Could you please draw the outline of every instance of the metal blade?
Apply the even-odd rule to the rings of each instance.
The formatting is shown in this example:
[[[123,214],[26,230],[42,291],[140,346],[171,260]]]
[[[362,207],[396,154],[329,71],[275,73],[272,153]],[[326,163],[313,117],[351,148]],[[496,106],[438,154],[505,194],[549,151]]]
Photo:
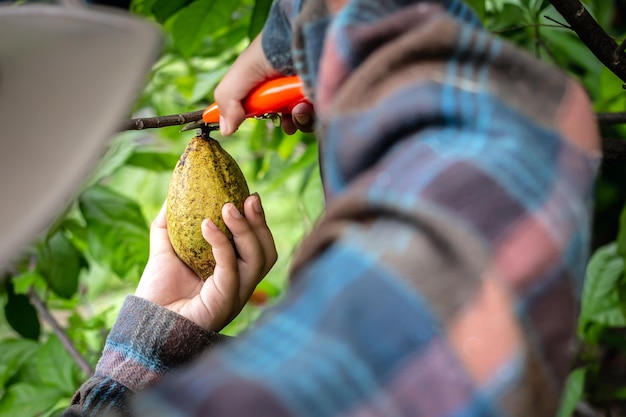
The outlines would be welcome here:
[[[194,129],[204,129],[210,131],[220,130],[219,129],[219,124],[215,123],[208,123],[208,124],[201,120],[187,124],[180,129],[180,132],[188,131]]]

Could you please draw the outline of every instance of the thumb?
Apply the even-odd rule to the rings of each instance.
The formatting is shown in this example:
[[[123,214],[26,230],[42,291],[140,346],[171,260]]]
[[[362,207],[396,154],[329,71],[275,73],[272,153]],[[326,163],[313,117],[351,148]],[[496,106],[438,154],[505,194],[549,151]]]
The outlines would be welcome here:
[[[162,206],[160,212],[150,225],[150,255],[154,256],[165,253],[174,252],[170,242],[167,228],[166,211],[167,201],[165,201]]]
[[[280,75],[270,64],[264,54],[261,43],[261,35],[258,35],[252,42],[239,56],[215,89],[214,96],[220,112],[220,128],[221,134],[227,136],[235,132],[246,116],[242,101],[250,92],[256,86],[267,79]]]

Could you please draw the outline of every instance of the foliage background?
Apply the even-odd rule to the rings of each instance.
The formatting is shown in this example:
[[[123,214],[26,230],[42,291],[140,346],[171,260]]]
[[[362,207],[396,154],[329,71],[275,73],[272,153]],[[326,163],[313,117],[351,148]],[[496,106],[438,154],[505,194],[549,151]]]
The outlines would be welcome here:
[[[58,416],[97,361],[105,339],[125,295],[133,292],[147,258],[149,222],[155,217],[165,197],[171,171],[193,133],[179,133],[179,126],[148,131],[124,132],[115,137],[97,169],[85,183],[78,197],[44,234],[30,246],[0,280],[0,362],[0,416]],[[583,292],[579,324],[580,350],[569,380],[560,415],[625,415],[626,387],[626,303],[625,298],[626,214],[622,215],[626,192],[624,164],[605,161],[597,187],[592,256]],[[146,79],[145,89],[137,100],[132,117],[173,114],[201,109],[212,101],[212,91],[237,55],[261,29],[272,0],[133,0],[131,11],[160,25],[167,39],[161,56]],[[259,191],[279,252],[279,262],[259,287],[257,303],[247,306],[241,315],[225,330],[233,335],[250,325],[265,306],[279,299],[283,292],[291,252],[322,210],[323,201],[317,164],[317,147],[313,136],[301,134],[287,136],[266,121],[248,120],[234,136],[221,142],[241,165],[252,191]],[[595,59],[546,0],[469,0],[487,28],[579,78],[591,96],[596,111],[626,111],[626,100],[621,81]],[[596,0],[584,2],[592,15],[619,43],[626,33],[623,1]],[[626,133],[622,125],[602,130],[605,137],[623,138]]]

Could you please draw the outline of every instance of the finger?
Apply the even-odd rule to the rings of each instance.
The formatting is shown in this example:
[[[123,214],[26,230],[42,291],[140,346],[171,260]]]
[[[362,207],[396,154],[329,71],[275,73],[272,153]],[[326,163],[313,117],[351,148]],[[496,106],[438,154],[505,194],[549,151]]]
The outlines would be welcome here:
[[[293,123],[296,128],[304,132],[310,132],[314,131],[315,117],[315,112],[313,107],[310,103],[305,101],[300,103],[293,107],[292,112],[292,117]]]
[[[290,135],[294,134],[297,130],[297,128],[294,122],[293,123],[292,115],[290,114],[285,114],[281,115],[281,126],[286,135]]]
[[[222,216],[233,237],[240,260],[240,271],[241,275],[258,275],[263,269],[265,263],[263,249],[253,229],[248,221],[237,209],[232,203],[226,203],[222,210]]]
[[[201,227],[203,236],[212,247],[212,250],[216,263],[213,275],[205,283],[201,291],[201,296],[206,303],[205,305],[209,308],[212,306],[222,306],[228,310],[232,309],[239,297],[239,283],[238,264],[234,248],[226,235],[209,219],[205,219],[202,223]]]
[[[246,116],[241,102],[257,84],[267,79],[280,75],[268,62],[262,49],[260,34],[239,56],[214,91],[214,97],[220,111],[220,133],[226,136],[235,132]]]
[[[274,239],[266,222],[261,200],[258,193],[254,193],[244,201],[244,210],[245,216],[248,220],[261,245],[264,255],[265,262],[262,272],[264,276],[270,270],[277,260],[277,252]]]
[[[245,118],[245,111],[242,105],[241,101],[254,86],[254,82],[248,77],[243,79],[239,77],[246,77],[245,71],[234,68],[225,75],[214,91],[214,97],[220,112],[220,118],[219,125],[221,134],[227,136],[235,132]],[[238,79],[248,80],[248,82],[238,82]]]
[[[153,222],[153,226],[160,228],[166,228],[167,226],[166,216],[167,200],[165,200],[159,212],[155,218]]]
[[[156,217],[151,224],[150,229],[150,255],[152,256],[173,251],[168,235],[166,217],[166,208],[167,202],[165,201]]]
[[[228,203],[223,207],[222,216],[229,229],[232,233],[239,256],[239,270],[241,285],[239,292],[242,301],[247,300],[254,288],[262,278],[264,276],[263,271],[266,263],[264,251],[259,240],[250,224],[236,208],[233,204]]]

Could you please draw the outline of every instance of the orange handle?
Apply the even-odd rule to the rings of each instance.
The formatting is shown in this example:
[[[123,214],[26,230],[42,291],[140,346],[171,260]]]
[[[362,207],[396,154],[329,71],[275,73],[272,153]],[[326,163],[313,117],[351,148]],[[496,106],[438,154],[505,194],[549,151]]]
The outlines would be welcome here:
[[[259,85],[243,100],[243,106],[246,113],[246,117],[262,116],[268,113],[289,113],[295,105],[306,100],[302,88],[302,83],[298,76],[289,76],[270,80]],[[203,111],[202,118],[205,123],[219,123],[220,114],[216,103],[213,103]]]

